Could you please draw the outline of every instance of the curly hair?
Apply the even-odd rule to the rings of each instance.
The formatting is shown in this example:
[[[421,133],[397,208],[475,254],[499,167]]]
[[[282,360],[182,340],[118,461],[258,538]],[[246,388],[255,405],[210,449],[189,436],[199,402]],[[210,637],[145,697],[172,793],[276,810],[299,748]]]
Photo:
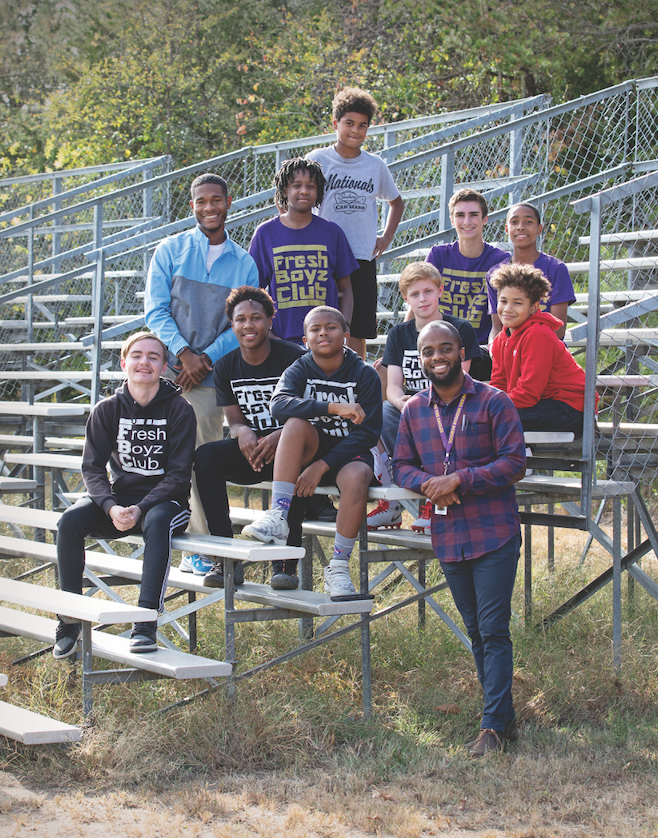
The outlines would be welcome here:
[[[247,285],[243,285],[232,290],[226,299],[225,310],[228,319],[232,321],[235,308],[240,303],[247,301],[258,303],[262,306],[267,317],[272,318],[275,313],[275,309],[273,301],[270,295],[263,289]]]
[[[372,95],[362,89],[354,87],[346,87],[339,91],[334,98],[332,104],[332,114],[334,120],[339,121],[346,113],[351,112],[366,115],[369,124],[371,123],[378,109],[378,105]]]
[[[284,162],[275,176],[273,183],[275,190],[275,203],[286,211],[288,207],[287,189],[297,172],[307,171],[317,187],[317,197],[314,206],[320,208],[324,195],[326,180],[321,165],[315,161],[309,160],[305,158],[297,157]]]
[[[551,284],[541,271],[529,265],[523,264],[508,263],[497,268],[489,279],[490,284],[498,292],[507,287],[513,287],[522,291],[529,299],[532,304],[538,303],[551,292]]]

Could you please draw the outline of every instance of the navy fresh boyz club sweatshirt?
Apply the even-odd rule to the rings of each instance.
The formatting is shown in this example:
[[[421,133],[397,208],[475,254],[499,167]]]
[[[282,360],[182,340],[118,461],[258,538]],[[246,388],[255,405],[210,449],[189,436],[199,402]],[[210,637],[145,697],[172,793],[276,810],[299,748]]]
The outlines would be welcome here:
[[[148,405],[140,406],[131,396],[125,384],[93,407],[87,424],[82,469],[85,485],[93,501],[106,512],[114,505],[138,505],[143,516],[152,506],[172,499],[187,507],[190,489],[191,472],[196,436],[196,419],[192,408],[182,396],[180,387],[161,378],[159,391]],[[110,469],[110,481],[107,477],[108,461]]]
[[[309,420],[319,432],[328,436],[333,446],[331,451],[322,457],[331,470],[340,468],[358,454],[363,454],[376,444],[382,429],[382,406],[381,385],[377,372],[363,361],[356,353],[346,347],[342,366],[330,378],[316,365],[310,351],[293,363],[283,374],[274,392],[270,408],[272,415],[283,424],[288,418],[295,417]],[[362,424],[355,425],[348,419],[327,413],[330,401],[360,404],[367,415]]]

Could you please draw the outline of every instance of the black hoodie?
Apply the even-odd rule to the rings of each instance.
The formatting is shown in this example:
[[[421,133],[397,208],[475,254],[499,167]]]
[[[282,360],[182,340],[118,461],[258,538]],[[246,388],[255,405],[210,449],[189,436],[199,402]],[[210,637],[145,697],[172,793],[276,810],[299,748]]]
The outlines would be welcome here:
[[[356,455],[364,453],[377,444],[382,427],[382,398],[380,381],[377,372],[349,348],[345,348],[343,364],[330,378],[317,366],[310,351],[294,362],[282,375],[273,395],[270,408],[272,416],[282,424],[291,416],[309,420],[319,433],[324,433],[333,442],[332,450],[322,457],[331,469],[339,469]],[[337,415],[327,413],[330,401],[360,404],[366,415],[362,424],[356,424]]]
[[[87,424],[82,469],[85,485],[93,501],[107,513],[113,505],[138,505],[143,516],[153,505],[174,499],[186,508],[189,496],[191,473],[196,437],[196,420],[192,407],[181,395],[181,388],[167,380],[161,378],[159,392],[146,406],[140,406],[132,397],[125,383],[113,395],[97,403],[92,410]],[[106,476],[109,461],[110,479]]]

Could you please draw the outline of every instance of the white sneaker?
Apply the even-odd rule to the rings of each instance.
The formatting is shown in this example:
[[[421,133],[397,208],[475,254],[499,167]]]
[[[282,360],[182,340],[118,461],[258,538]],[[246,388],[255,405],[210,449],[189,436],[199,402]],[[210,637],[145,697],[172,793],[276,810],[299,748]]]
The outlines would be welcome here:
[[[279,546],[285,546],[289,533],[289,528],[288,523],[279,509],[270,509],[262,514],[251,523],[245,526],[241,532],[242,536],[266,543],[273,543]]]
[[[356,595],[356,590],[349,575],[348,562],[341,562],[345,567],[327,566],[324,570],[325,592],[332,596],[339,596]]]
[[[380,528],[400,528],[402,521],[402,512],[398,503],[392,504],[387,501],[380,499],[377,507],[367,515],[367,530],[374,530]]]
[[[207,556],[200,554],[194,554],[190,555],[183,555],[180,562],[179,569],[183,572],[193,573],[197,575],[205,576],[205,574],[212,570],[213,565],[211,561]]]
[[[411,530],[427,535],[431,535],[431,502],[427,501],[423,506],[418,519],[413,522],[411,526]]]

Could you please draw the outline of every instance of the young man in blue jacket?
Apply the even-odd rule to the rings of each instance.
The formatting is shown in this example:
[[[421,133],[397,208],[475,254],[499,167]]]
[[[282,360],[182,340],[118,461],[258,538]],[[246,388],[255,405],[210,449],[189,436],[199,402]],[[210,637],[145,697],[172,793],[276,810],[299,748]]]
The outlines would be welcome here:
[[[193,408],[197,419],[196,447],[223,438],[223,411],[216,406],[212,374],[213,364],[238,345],[225,312],[226,299],[233,289],[243,285],[258,287],[259,279],[255,262],[243,249],[231,241],[225,230],[225,223],[232,201],[226,181],[218,175],[206,172],[192,182],[190,204],[198,226],[163,240],[157,247],[149,268],[145,299],[145,318],[147,326],[169,347],[168,360],[174,379]],[[190,532],[208,534],[194,476],[192,486]],[[213,567],[205,556],[183,556],[180,569],[203,575]]]

